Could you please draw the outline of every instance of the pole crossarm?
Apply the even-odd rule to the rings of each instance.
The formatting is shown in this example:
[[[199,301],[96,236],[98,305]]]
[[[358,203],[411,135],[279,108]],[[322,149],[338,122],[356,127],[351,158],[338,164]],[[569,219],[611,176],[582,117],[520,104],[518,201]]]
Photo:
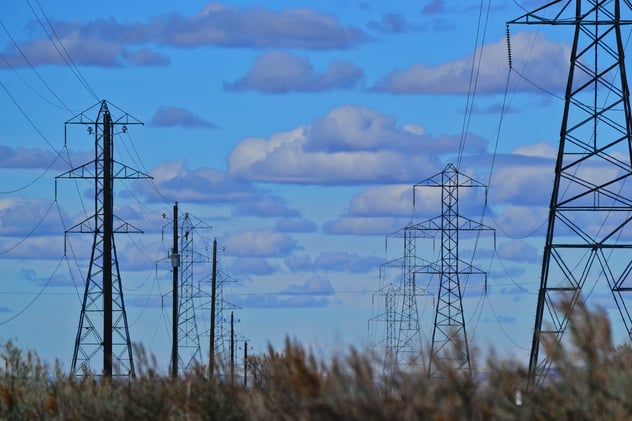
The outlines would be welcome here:
[[[77,114],[64,123],[69,125],[76,124],[91,125],[102,126],[101,116],[105,109],[111,116],[111,124],[116,125],[144,125],[144,123],[135,117],[121,109],[107,100],[102,100],[83,111]],[[111,111],[113,109],[118,110],[121,114],[118,116],[113,115]],[[95,120],[94,113],[97,108],[100,110],[98,110],[96,119]]]

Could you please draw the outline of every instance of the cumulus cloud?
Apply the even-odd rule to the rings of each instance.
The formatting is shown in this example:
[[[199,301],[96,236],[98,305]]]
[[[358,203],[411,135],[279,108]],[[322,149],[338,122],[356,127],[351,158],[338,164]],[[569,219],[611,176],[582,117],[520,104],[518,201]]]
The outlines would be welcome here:
[[[264,258],[254,258],[242,257],[235,260],[234,264],[231,265],[230,269],[230,273],[236,276],[247,275],[245,276],[256,275],[261,276],[270,275],[278,272],[279,271],[278,267],[272,265]]]
[[[61,234],[64,232],[61,226],[58,232],[60,235],[55,237],[51,236],[47,237],[41,236],[35,237],[23,238],[18,240],[10,238],[5,238],[0,241],[0,250],[4,259],[5,258],[44,260],[46,259],[53,260],[61,258],[63,255],[64,240]],[[84,253],[83,250],[78,250],[80,259],[89,253]]]
[[[393,13],[387,13],[382,15],[380,21],[370,21],[367,26],[371,29],[379,32],[386,33],[403,33],[413,28],[407,21],[404,15]]]
[[[23,237],[43,236],[63,233],[64,229],[58,213],[54,206],[53,202],[36,199],[27,199],[20,197],[0,197],[0,231],[4,237],[14,236]]]
[[[422,174],[436,173],[442,168],[439,157],[457,153],[459,146],[459,135],[434,136],[427,134],[418,126],[410,125],[399,126],[394,118],[361,106],[344,106],[333,110],[323,117],[316,119],[310,126],[302,126],[286,132],[274,134],[269,139],[248,138],[239,143],[231,152],[228,159],[228,175],[253,181],[299,183],[304,184],[358,184],[416,182]],[[486,142],[480,138],[472,135],[468,144],[468,152],[480,153],[485,150]]]
[[[66,274],[55,273],[44,276],[39,275],[36,271],[31,268],[23,268],[21,271],[22,278],[30,281],[38,285],[50,287],[63,287],[84,285],[86,280],[82,279],[76,281]]]
[[[286,234],[282,233],[278,233],[271,230],[263,230],[255,231],[249,230],[227,233],[221,241],[224,246],[226,254],[230,256],[247,257],[280,257],[287,256],[298,247],[297,241]]]
[[[431,0],[424,5],[422,9],[422,13],[425,14],[436,14],[445,12],[446,10],[445,0]]]
[[[230,83],[224,83],[224,89],[235,91],[251,90],[275,94],[294,91],[313,92],[337,89],[346,89],[354,87],[364,76],[363,71],[353,64],[343,60],[332,61],[325,73],[319,73],[314,70],[307,58],[295,56],[286,52],[272,51],[257,57],[253,66],[246,75]]]
[[[280,232],[291,233],[312,233],[318,231],[318,228],[315,223],[310,220],[303,218],[282,218],[276,223],[274,227],[274,231]]]
[[[345,26],[334,16],[306,8],[297,8],[274,11],[261,7],[242,8],[220,3],[209,3],[194,15],[186,16],[174,13],[154,17],[145,22],[121,22],[112,17],[102,18],[84,22],[77,20],[69,21],[55,20],[51,22],[65,49],[76,64],[108,67],[166,65],[170,59],[155,48],[172,47],[188,48],[207,45],[243,48],[296,48],[320,50],[331,49],[348,49],[368,40],[364,31],[352,26]],[[65,65],[65,62],[47,37],[20,42],[20,47],[33,65],[45,64]],[[15,48],[9,45],[1,53],[11,67],[29,65]]]
[[[25,169],[42,168],[47,168],[52,165],[56,169],[61,169],[65,168],[63,159],[57,154],[51,151],[37,148],[26,148],[22,147],[14,148],[0,144],[0,168],[21,168]]]
[[[228,176],[224,172],[211,168],[201,168],[189,169],[185,160],[165,161],[160,164],[150,171],[154,186],[141,182],[137,184],[138,191],[151,201],[162,202],[166,199],[172,201],[205,202],[235,203],[252,198],[258,193],[251,184],[237,180]]]
[[[568,44],[548,40],[542,33],[519,32],[511,37],[513,67],[520,70],[522,75],[532,83],[518,83],[517,89],[527,91],[536,91],[540,88],[558,92],[564,89],[568,74],[570,48]],[[416,64],[407,69],[393,71],[377,82],[373,88],[377,91],[398,94],[464,94],[469,92],[472,61],[472,55],[461,59],[435,66]],[[505,37],[497,42],[491,43],[476,51],[475,58],[481,56],[481,65],[478,71],[477,92],[483,94],[502,93],[505,88],[508,69],[507,44]]]
[[[158,108],[155,114],[150,120],[148,124],[152,126],[161,127],[202,128],[207,128],[214,129],[218,127],[211,122],[199,116],[185,108],[174,106],[163,106]]]
[[[315,271],[320,270],[324,271],[358,273],[367,273],[373,271],[382,263],[384,259],[376,256],[361,256],[355,253],[343,252],[326,252],[320,254],[313,259],[307,255],[301,256],[291,257],[285,260],[286,265],[293,271]]]
[[[498,245],[497,250],[498,256],[504,260],[509,260],[519,262],[537,263],[541,258],[541,252],[531,244],[521,240],[511,240]]]
[[[363,217],[343,216],[335,220],[327,222],[323,226],[323,231],[328,234],[335,235],[387,235],[399,229],[405,225],[407,221],[403,218],[383,217]]]
[[[391,186],[383,186],[371,187],[353,196],[350,203],[348,214],[356,216],[410,216],[412,208],[412,199],[413,189],[411,185],[395,185]]]
[[[301,284],[292,284],[279,293],[286,295],[300,295],[304,294],[315,295],[333,295],[335,291],[330,281],[317,275],[314,275]]]
[[[328,306],[331,303],[329,297],[305,295],[279,296],[277,295],[267,294],[265,295],[256,295],[236,296],[232,297],[234,304],[242,308],[320,308]]]
[[[277,293],[236,295],[232,298],[236,305],[241,307],[276,308],[327,307],[331,302],[331,296],[335,295],[335,290],[329,280],[316,275],[299,284],[292,284]]]
[[[243,202],[237,204],[233,210],[232,214],[242,216],[275,217],[298,217],[299,215],[298,211],[289,208],[282,197],[274,195],[259,197],[254,197]]]

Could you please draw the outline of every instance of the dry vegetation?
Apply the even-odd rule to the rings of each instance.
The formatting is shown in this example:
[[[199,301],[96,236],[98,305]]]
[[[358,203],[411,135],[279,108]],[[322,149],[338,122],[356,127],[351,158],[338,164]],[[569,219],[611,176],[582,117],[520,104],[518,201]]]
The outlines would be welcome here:
[[[627,345],[613,348],[607,318],[603,313],[590,313],[581,304],[570,326],[572,345],[562,350],[550,349],[560,377],[543,386],[525,390],[526,372],[521,364],[498,360],[492,354],[479,372],[485,373],[484,381],[464,376],[446,366],[442,368],[443,379],[428,380],[425,371],[398,374],[395,378],[383,379],[370,358],[351,349],[349,355],[326,362],[319,361],[297,344],[288,341],[281,353],[271,349],[267,354],[250,358],[251,384],[246,388],[238,380],[209,382],[203,375],[193,372],[176,380],[157,374],[155,362],[146,358],[142,350],[137,350],[136,359],[140,374],[131,382],[109,382],[88,377],[82,381],[71,380],[57,367],[51,370],[32,353],[24,353],[8,342],[1,353],[6,366],[0,372],[0,419],[97,419],[326,420],[506,420],[560,419],[575,420],[615,420],[632,419],[632,348]],[[516,405],[516,393],[521,390],[521,405]]]

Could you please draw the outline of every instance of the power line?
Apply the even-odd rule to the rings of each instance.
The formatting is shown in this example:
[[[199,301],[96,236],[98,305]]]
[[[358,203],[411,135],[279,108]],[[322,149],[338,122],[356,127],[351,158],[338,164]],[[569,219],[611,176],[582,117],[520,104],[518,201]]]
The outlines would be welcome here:
[[[14,244],[6,249],[0,251],[0,255],[6,254],[12,251],[21,245],[25,241],[33,235],[33,234],[39,227],[46,218],[50,212],[53,206],[57,202],[53,201],[48,208],[44,214],[31,230],[27,234]]]
[[[59,47],[55,42],[52,35],[46,28],[40,17],[34,9],[29,0],[25,0],[34,16],[47,36],[49,40],[71,71],[88,92],[97,100],[99,100],[99,98],[83,76],[65,47],[38,0],[36,2],[40,10],[58,43],[59,43]]]
[[[39,128],[38,128],[30,117],[20,105],[1,80],[0,85],[12,101],[32,127],[40,136],[47,144],[51,149],[59,155],[59,153],[57,150]]]
[[[22,57],[44,85],[59,102],[63,108],[70,112],[72,112],[69,108],[54,91],[41,75],[36,69],[32,63],[25,54],[19,45],[12,36],[4,24],[0,20],[0,25]],[[38,93],[20,76],[6,59],[2,56],[0,56],[5,63],[30,89],[43,99],[44,99],[52,105],[56,105]]]
[[[64,258],[62,257],[58,262],[53,272],[46,282],[38,292],[34,298],[24,307],[18,312],[10,318],[0,322],[0,326],[4,325],[14,320],[20,316],[30,308],[44,292],[49,285],[52,280],[55,276]]]
[[[478,21],[474,52],[472,59],[472,65],[470,75],[470,79],[468,87],[468,93],[466,103],[466,108],[461,133],[461,137],[456,167],[459,168],[461,163],[462,157],[465,147],[467,132],[473,111],[474,99],[480,73],[480,69],[484,47],[484,43],[490,11],[491,4],[491,0],[489,0],[483,28],[483,33],[480,50],[478,53],[478,63],[476,63],[476,57],[478,49],[479,34],[481,29],[481,20],[483,12],[483,0],[481,0]]]

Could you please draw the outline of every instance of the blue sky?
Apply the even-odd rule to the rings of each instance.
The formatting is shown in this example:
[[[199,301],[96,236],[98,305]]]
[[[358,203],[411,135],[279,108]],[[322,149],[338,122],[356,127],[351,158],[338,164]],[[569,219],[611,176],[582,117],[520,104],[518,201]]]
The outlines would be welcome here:
[[[490,238],[462,240],[461,252],[488,273],[488,294],[484,297],[480,280],[468,282],[464,302],[470,341],[485,351],[491,347],[526,361],[531,341],[545,225],[560,125],[571,35],[565,28],[511,27],[512,72],[509,68],[505,22],[539,6],[543,1],[462,1],[440,0],[384,2],[355,0],[190,2],[64,2],[60,5],[38,0],[23,0],[2,5],[0,36],[0,149],[0,255],[3,272],[0,282],[0,335],[69,366],[80,309],[81,284],[91,246],[91,236],[69,235],[65,258],[63,230],[86,217],[93,208],[90,184],[58,181],[56,201],[54,177],[92,158],[92,139],[81,129],[71,128],[64,147],[64,122],[104,98],[145,123],[115,138],[116,159],[150,174],[154,180],[117,183],[116,213],[144,231],[143,235],[118,236],[117,242],[132,341],[142,343],[166,365],[169,357],[170,273],[164,262],[170,244],[168,220],[174,202],[212,228],[200,235],[202,249],[216,237],[220,245],[220,268],[233,279],[224,296],[238,306],[239,330],[256,352],[280,345],[287,334],[324,353],[370,343],[367,326],[372,315],[372,293],[380,286],[379,265],[402,255],[397,239],[385,237],[412,220],[412,185],[438,173],[449,163],[459,163],[460,171],[488,185],[487,208],[482,193],[463,193],[462,212],[496,229],[496,251]],[[440,208],[436,192],[416,191],[415,218],[437,217]],[[428,296],[419,300],[425,341],[431,331],[436,280],[427,282]],[[417,244],[419,257],[435,261],[439,245],[430,241]],[[200,276],[208,275],[209,267],[199,267]]]

